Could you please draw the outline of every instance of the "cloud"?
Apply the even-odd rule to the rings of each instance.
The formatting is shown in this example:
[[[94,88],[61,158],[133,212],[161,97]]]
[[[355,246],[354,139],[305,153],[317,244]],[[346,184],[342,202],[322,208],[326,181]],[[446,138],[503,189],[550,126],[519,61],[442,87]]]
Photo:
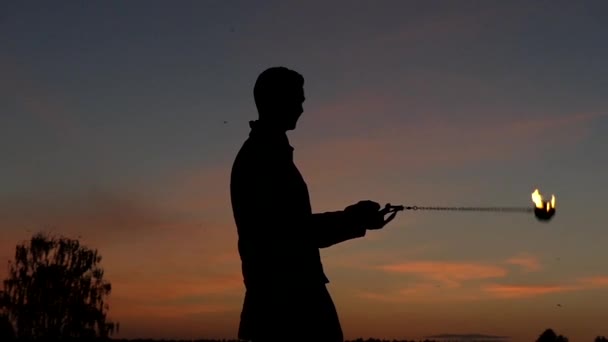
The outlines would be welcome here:
[[[310,110],[305,109],[304,117],[298,124],[300,128],[293,135],[304,134],[305,131],[314,129],[316,137],[322,141],[351,136],[361,127],[377,129],[382,129],[386,124],[382,119],[369,119],[372,118],[382,118],[381,113],[388,113],[394,110],[397,105],[396,100],[381,91],[367,88],[353,90],[340,96],[336,96],[331,99],[313,106]],[[322,139],[326,136],[328,139]]]
[[[213,167],[202,166],[179,170],[157,181],[153,186],[143,186],[134,183],[130,188],[114,189],[102,187],[81,188],[74,192],[58,193],[40,192],[36,194],[16,194],[0,196],[0,229],[7,234],[0,244],[11,248],[37,231],[44,230],[79,239],[92,247],[104,249],[108,246],[116,245],[153,240],[155,237],[165,235],[165,239],[189,239],[189,244],[194,236],[201,238],[197,241],[203,245],[207,242],[225,243],[236,238],[236,231],[231,214],[229,192],[229,171],[222,165]]]
[[[378,292],[366,290],[367,291],[355,291],[355,297],[375,301],[389,303],[404,302],[411,303],[415,302],[422,303],[437,303],[460,302],[472,302],[482,300],[478,293],[467,291],[446,291],[442,286],[435,284],[422,282],[413,284],[411,286],[403,287],[397,290]]]
[[[204,274],[194,277],[174,273],[170,273],[156,279],[149,276],[137,277],[113,282],[113,292],[110,297],[110,301],[113,315],[117,317],[150,315],[173,317],[190,314],[231,311],[238,308],[238,302],[226,299],[231,297],[240,299],[244,290],[242,279],[240,272],[220,275]]]
[[[506,260],[505,263],[520,266],[526,272],[533,272],[541,270],[541,266],[540,262],[538,258],[532,255],[526,254],[516,256],[512,257]]]
[[[507,274],[507,270],[498,266],[477,263],[459,262],[418,261],[381,266],[377,267],[381,270],[392,273],[403,273],[416,275],[424,279],[436,281],[450,287],[459,287],[463,281],[505,277]]]
[[[211,215],[207,210],[218,210],[218,207],[204,208],[206,201],[211,201],[217,194],[198,190],[195,186],[206,184],[202,179],[198,184],[192,172],[185,172],[193,177],[176,177],[160,184],[154,191],[140,192],[127,190],[120,192],[103,189],[82,189],[79,193],[50,196],[13,196],[0,198],[0,229],[4,232],[0,241],[0,261],[12,258],[15,246],[40,230],[77,239],[87,247],[98,249],[103,257],[101,265],[106,271],[104,277],[113,284],[115,297],[125,299],[124,295],[143,299],[156,298],[160,300],[190,302],[202,301],[215,290],[222,293],[237,292],[242,281],[239,256],[236,244],[237,234],[231,216],[219,214]],[[226,273],[230,279],[220,279],[216,277]],[[1,267],[0,276],[5,276],[7,269]],[[209,177],[209,182],[216,182],[215,177]]]
[[[89,248],[98,249],[103,257],[102,266],[114,267],[112,261],[112,246],[123,245],[131,246],[135,244],[141,246],[142,242],[171,226],[177,228],[184,225],[183,221],[176,220],[149,200],[131,193],[118,193],[110,191],[84,189],[78,194],[47,196],[43,193],[38,196],[13,196],[0,198],[0,229],[3,233],[3,237],[0,241],[0,261],[14,258],[15,246],[30,239],[33,234],[41,231],[78,240]],[[127,253],[117,260],[116,265],[125,265],[125,261],[134,258],[133,251],[138,249],[131,247],[131,254]],[[7,271],[3,266],[0,270],[0,276],[4,276]]]
[[[109,302],[116,302],[114,305],[110,304],[111,311],[113,316],[119,319],[123,317],[144,317],[148,316],[159,317],[177,317],[190,314],[205,313],[214,313],[231,311],[239,308],[229,303],[223,303],[219,302],[209,303],[201,302],[177,304],[153,302],[149,303],[142,300],[130,301],[122,297],[117,297]]]
[[[138,339],[193,340],[198,340],[202,338],[219,340],[234,336],[239,319],[241,308],[215,304],[210,304],[203,306],[199,306],[199,312],[195,308],[174,312],[169,309],[162,311],[141,313],[136,310],[129,315],[117,317],[110,310],[109,319],[120,322],[120,330],[115,338]]]
[[[511,284],[483,283],[465,288],[461,288],[456,291],[445,291],[441,285],[427,281],[415,282],[409,286],[403,287],[393,291],[387,292],[361,291],[355,292],[357,297],[376,301],[387,302],[410,302],[415,301],[422,302],[475,301],[493,299],[525,299],[538,297],[552,294],[573,292],[608,288],[608,276],[594,276],[590,277],[580,278],[570,283],[564,284]]]
[[[518,265],[526,272],[538,272],[542,270],[541,263],[537,257],[528,253],[522,253],[493,264],[470,262],[416,261],[365,267],[383,271],[392,274],[402,274],[415,276],[407,286],[400,286],[394,290],[380,293],[372,291],[357,292],[357,296],[361,298],[388,302],[392,301],[413,300],[425,302],[441,300],[450,301],[471,301],[489,299],[506,299],[539,297],[550,294],[608,288],[608,276],[600,275],[579,278],[570,283],[560,284],[532,284],[504,283],[508,278],[508,270],[501,265]],[[452,289],[446,292],[445,288]]]
[[[366,269],[374,269],[378,266],[369,266],[372,265],[386,264],[396,260],[411,257],[419,257],[423,255],[440,249],[440,243],[425,243],[410,248],[396,249],[379,249],[363,250],[358,248],[328,249],[323,251],[323,261],[324,267],[331,268]],[[360,242],[363,245],[369,245],[370,238],[366,234],[365,240],[353,240],[349,243],[355,244]],[[371,237],[372,232],[368,232]],[[384,235],[390,235],[388,232]],[[389,239],[390,237],[384,238]]]
[[[591,290],[595,289],[608,288],[608,276],[599,275],[601,276],[581,277],[570,283],[554,285],[528,285],[530,284],[522,285],[512,284],[508,285],[504,284],[487,284],[482,287],[482,291],[490,294],[494,297],[503,298],[520,298],[535,297],[548,294],[556,293]]]
[[[0,198],[0,227],[5,231],[20,232],[45,230],[72,237],[82,237],[98,244],[104,244],[129,237],[133,238],[144,232],[149,233],[164,226],[176,222],[164,210],[142,196],[99,189],[84,190],[77,194],[49,196]]]
[[[410,286],[401,289],[397,292],[401,295],[410,297],[415,296],[428,295],[438,291],[442,288],[440,284],[432,283],[420,282],[422,283],[416,283]]]
[[[117,294],[124,293],[129,293],[139,297],[145,297],[148,302],[171,300],[182,298],[185,296],[196,296],[220,294],[241,289],[243,286],[243,280],[241,274],[235,273],[220,275],[213,275],[185,276],[178,274],[172,274],[171,278],[156,279],[151,276],[141,276],[114,282],[116,288]]]
[[[337,112],[330,115],[342,117],[348,127],[349,134],[338,134],[331,137],[315,136],[314,140],[308,141],[300,148],[296,148],[296,162],[315,183],[324,184],[352,183],[362,179],[374,179],[400,170],[404,177],[440,167],[447,168],[459,168],[478,162],[501,161],[512,159],[532,158],[549,150],[556,150],[579,142],[589,135],[596,119],[604,115],[600,113],[576,113],[561,116],[549,115],[520,118],[503,117],[499,118],[469,116],[458,120],[450,120],[431,115],[423,118],[414,118],[406,124],[389,121],[379,124],[370,124],[369,120],[358,122],[345,117],[343,113]],[[538,139],[539,132],[552,132],[549,136]]]
[[[563,285],[508,285],[490,284],[482,286],[482,291],[489,293],[491,296],[501,298],[515,298],[536,297],[542,295],[580,290],[581,288],[577,286]]]
[[[586,288],[591,288],[589,289],[598,288],[608,288],[608,275],[604,276],[601,276],[587,277],[579,279],[578,282],[580,284]]]
[[[166,208],[174,212],[192,216],[196,214],[200,216],[208,216],[218,212],[231,215],[230,190],[230,182],[231,164],[225,163],[224,164],[204,165],[196,165],[192,167],[175,171],[164,179],[161,184],[157,184],[157,189],[154,191],[160,203]],[[229,220],[233,219],[230,215]]]

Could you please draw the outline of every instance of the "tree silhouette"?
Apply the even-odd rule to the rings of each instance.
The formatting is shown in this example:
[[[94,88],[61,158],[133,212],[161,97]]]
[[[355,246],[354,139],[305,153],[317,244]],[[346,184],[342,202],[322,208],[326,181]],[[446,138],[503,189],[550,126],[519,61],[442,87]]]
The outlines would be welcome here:
[[[104,271],[98,265],[102,259],[96,250],[92,250],[80,245],[79,241],[61,237],[49,237],[41,232],[32,237],[30,241],[16,246],[15,261],[9,262],[9,277],[3,282],[4,290],[0,292],[0,311],[7,314],[8,321],[14,325],[16,337],[28,339],[91,338],[107,338],[118,328],[118,324],[106,321],[106,315],[109,308],[103,299],[111,293],[111,284],[103,280]]]
[[[539,337],[536,342],[568,342],[568,338],[562,335],[558,335],[551,329],[546,329]]]
[[[0,313],[0,341],[11,341],[15,339],[15,335],[13,327],[9,319],[7,314],[2,313],[1,315]],[[4,295],[0,292],[0,296]]]
[[[552,329],[546,329],[539,337],[536,342],[552,342],[556,341],[557,335]]]

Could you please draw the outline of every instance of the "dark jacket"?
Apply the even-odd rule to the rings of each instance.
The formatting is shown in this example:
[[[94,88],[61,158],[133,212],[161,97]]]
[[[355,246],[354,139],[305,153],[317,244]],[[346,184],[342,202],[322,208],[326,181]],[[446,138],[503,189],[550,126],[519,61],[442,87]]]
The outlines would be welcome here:
[[[292,327],[286,330],[314,329],[321,322],[313,322],[302,316],[323,316],[320,312],[308,312],[312,310],[335,310],[324,285],[329,282],[323,271],[319,249],[354,238],[364,236],[366,231],[342,211],[312,214],[307,186],[293,161],[293,150],[285,133],[278,133],[267,130],[256,121],[251,123],[252,131],[236,157],[231,174],[231,197],[234,216],[239,236],[238,247],[242,263],[242,269],[246,290],[239,337],[248,339],[273,325],[260,322],[262,316],[266,320],[289,319],[292,323],[282,322]],[[308,308],[306,314],[300,309],[318,300],[321,304]]]

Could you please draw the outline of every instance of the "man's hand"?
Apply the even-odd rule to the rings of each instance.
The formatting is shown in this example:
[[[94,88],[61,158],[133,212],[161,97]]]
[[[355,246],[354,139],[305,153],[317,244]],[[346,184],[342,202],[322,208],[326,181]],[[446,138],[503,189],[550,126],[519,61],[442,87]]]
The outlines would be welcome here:
[[[354,222],[362,225],[369,230],[375,230],[383,228],[387,224],[395,218],[397,211],[403,210],[403,207],[399,206],[392,206],[388,203],[383,210],[377,202],[365,200],[357,203],[346,208],[345,212],[350,215]],[[387,219],[383,218],[389,213],[391,214]]]

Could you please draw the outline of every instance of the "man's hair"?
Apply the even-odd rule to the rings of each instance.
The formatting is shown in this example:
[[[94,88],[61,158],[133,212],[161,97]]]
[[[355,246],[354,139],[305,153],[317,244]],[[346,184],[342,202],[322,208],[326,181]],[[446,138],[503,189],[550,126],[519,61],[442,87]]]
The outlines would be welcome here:
[[[262,116],[262,113],[272,109],[273,105],[284,100],[288,100],[284,97],[287,97],[303,87],[304,83],[304,77],[296,71],[280,66],[278,67],[272,67],[267,69],[260,74],[257,79],[254,88],[254,98],[258,111]]]

